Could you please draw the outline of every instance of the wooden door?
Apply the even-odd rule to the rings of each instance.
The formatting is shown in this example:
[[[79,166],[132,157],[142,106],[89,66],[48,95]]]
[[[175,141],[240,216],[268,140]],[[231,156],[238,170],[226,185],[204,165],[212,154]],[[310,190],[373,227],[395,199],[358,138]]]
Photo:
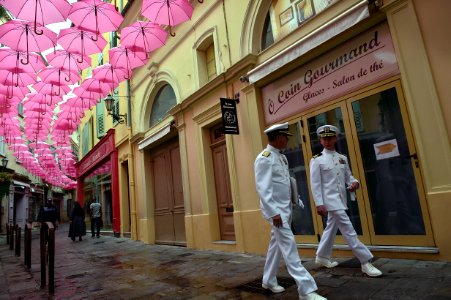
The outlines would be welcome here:
[[[211,136],[211,147],[213,162],[214,173],[217,203],[221,240],[235,240],[235,236],[233,214],[233,203],[231,194],[230,179],[228,167],[227,149],[224,135],[219,127],[216,127],[211,130],[210,138]]]
[[[186,245],[184,218],[184,208],[179,148],[178,142],[168,142],[155,150],[151,157],[152,163],[152,172],[155,206],[154,217],[155,215],[155,231],[156,243],[163,244],[167,244]]]

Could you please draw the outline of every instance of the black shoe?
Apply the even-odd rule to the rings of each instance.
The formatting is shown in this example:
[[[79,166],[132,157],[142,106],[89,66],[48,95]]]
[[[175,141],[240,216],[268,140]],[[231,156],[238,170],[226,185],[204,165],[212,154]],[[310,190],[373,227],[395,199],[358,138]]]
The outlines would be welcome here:
[[[75,241],[75,238],[73,237],[71,237],[72,241]]]
[[[82,241],[82,237],[79,237],[79,241]]]

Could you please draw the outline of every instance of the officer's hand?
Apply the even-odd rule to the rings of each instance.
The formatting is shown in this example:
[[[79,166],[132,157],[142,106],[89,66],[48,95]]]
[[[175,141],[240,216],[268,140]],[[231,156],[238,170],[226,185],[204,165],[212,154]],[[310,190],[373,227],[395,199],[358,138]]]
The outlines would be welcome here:
[[[358,182],[354,182],[350,184],[348,188],[349,191],[352,192],[358,189],[359,188],[359,184]]]
[[[320,205],[316,207],[317,214],[324,217],[325,216],[327,215],[327,210],[325,206],[324,205]]]
[[[278,228],[283,226],[283,223],[280,215],[277,215],[272,218],[273,222],[273,225]]]

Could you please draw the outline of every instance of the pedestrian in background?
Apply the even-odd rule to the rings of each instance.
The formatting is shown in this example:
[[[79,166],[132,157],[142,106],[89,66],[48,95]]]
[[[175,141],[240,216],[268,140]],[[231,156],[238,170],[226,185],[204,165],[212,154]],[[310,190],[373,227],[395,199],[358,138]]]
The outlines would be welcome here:
[[[46,241],[47,243],[49,235],[48,230],[48,226],[42,224],[44,222],[51,222],[56,230],[57,226],[56,221],[60,222],[60,217],[59,212],[55,205],[54,206],[52,198],[48,198],[45,204],[41,206],[37,217],[37,221],[42,223],[41,224],[41,226],[43,226],[45,242]]]
[[[260,200],[260,205],[263,216],[272,226],[271,233],[271,237],[265,263],[262,283],[262,287],[270,290],[275,293],[283,292],[285,289],[278,284],[276,275],[278,270],[280,259],[283,257],[289,274],[293,277],[298,287],[299,299],[318,300],[327,299],[315,293],[317,286],[313,278],[310,274],[303,266],[300,259],[293,233],[291,229],[291,182],[290,178],[287,158],[279,152],[287,147],[288,139],[291,134],[288,129],[288,123],[274,125],[265,130],[268,138],[268,145],[257,157],[254,164],[256,187]]]
[[[359,188],[359,181],[353,177],[350,170],[347,157],[335,151],[335,145],[339,131],[337,127],[330,125],[324,125],[317,128],[317,134],[324,149],[321,153],[313,157],[310,162],[310,180],[312,193],[318,214],[327,218],[327,224],[317,250],[315,262],[320,265],[330,268],[337,266],[338,262],[331,260],[332,250],[338,228],[361,265],[362,272],[372,277],[382,276],[382,272],[372,265],[371,261],[373,256],[367,247],[359,240],[356,232],[346,212],[347,208],[347,190],[352,193],[351,198],[355,200],[355,190]]]
[[[102,218],[101,203],[97,202],[94,200],[90,205],[91,225],[91,229],[92,239],[96,235],[98,239],[100,235],[100,229],[103,225]]]
[[[74,242],[77,236],[80,242],[81,240],[82,242],[82,236],[86,235],[86,225],[84,220],[85,218],[85,214],[83,209],[79,203],[75,201],[74,206],[74,207],[71,213],[70,220],[70,225],[68,237],[70,237]]]

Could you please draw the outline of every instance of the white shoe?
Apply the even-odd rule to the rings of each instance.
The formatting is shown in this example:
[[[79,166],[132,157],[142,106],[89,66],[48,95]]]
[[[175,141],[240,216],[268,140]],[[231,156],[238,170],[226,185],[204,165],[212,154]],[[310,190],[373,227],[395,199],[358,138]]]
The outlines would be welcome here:
[[[304,296],[299,296],[299,300],[327,300],[327,298],[321,296],[315,292],[313,292],[309,294]]]
[[[361,268],[362,272],[366,274],[371,277],[377,277],[382,275],[382,272],[371,264],[372,263],[368,262],[364,264],[362,264]]]
[[[273,293],[280,293],[285,291],[285,290],[282,286],[278,285],[274,286],[270,286],[265,284],[262,284],[262,288],[266,289],[270,289]]]
[[[337,266],[338,264],[338,262],[334,261],[329,260],[331,259],[322,258],[317,256],[315,260],[315,263],[319,265],[323,266],[327,268],[333,268]]]

